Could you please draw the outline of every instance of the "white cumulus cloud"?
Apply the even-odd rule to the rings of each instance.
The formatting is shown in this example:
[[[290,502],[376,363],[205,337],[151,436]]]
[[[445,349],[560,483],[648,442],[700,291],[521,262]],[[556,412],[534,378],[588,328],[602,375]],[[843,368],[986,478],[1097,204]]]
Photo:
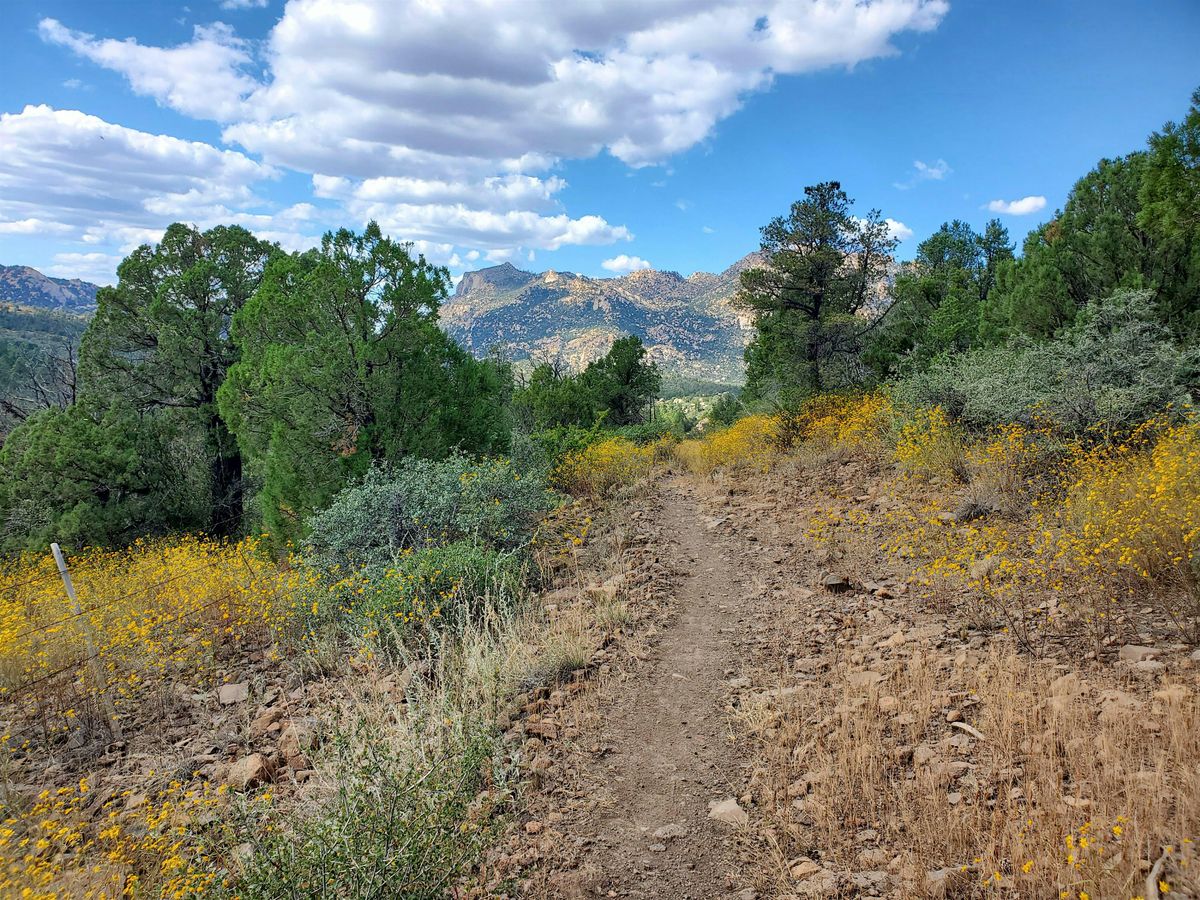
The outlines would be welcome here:
[[[448,258],[477,250],[489,258],[577,244],[606,244],[632,237],[625,226],[563,208],[561,179],[549,174],[560,162],[607,153],[634,168],[657,164],[710,138],[721,121],[739,110],[748,94],[768,89],[774,80],[895,55],[898,35],[933,31],[949,10],[948,0],[761,0],[752,7],[738,0],[613,0],[599,3],[552,0],[459,0],[453,3],[406,0],[289,0],[265,41],[251,42],[223,23],[196,26],[190,39],[172,46],[150,46],[131,37],[94,35],[47,17],[38,25],[42,38],[125,77],[133,91],[183,114],[220,123],[223,140],[268,167],[284,167],[312,176],[314,196],[339,205],[343,221],[375,218],[396,237],[454,245]],[[176,192],[154,204],[157,211],[191,203]],[[223,0],[226,10],[262,6],[266,0]],[[117,207],[129,201],[115,188],[107,199]]]
[[[52,263],[45,271],[51,277],[76,278],[102,285],[110,285],[116,282],[115,272],[122,258],[119,254],[109,254],[98,252],[62,252],[54,255]]]
[[[601,268],[611,272],[626,273],[634,271],[653,268],[652,264],[644,258],[623,254],[601,261]]]
[[[954,171],[944,159],[939,158],[933,163],[927,163],[921,160],[913,160],[913,172],[906,181],[892,183],[894,187],[900,190],[907,190],[924,181],[942,181]]]
[[[152,97],[162,104],[191,116],[227,121],[243,112],[243,98],[257,87],[257,82],[245,72],[251,61],[247,42],[237,37],[232,28],[222,23],[195,27],[192,41],[175,47],[163,48],[143,45],[131,38],[125,40],[99,39],[88,33],[71,30],[55,19],[47,18],[39,22],[39,32],[44,40],[64,46],[97,64],[122,74],[135,92]]]
[[[1037,212],[1046,206],[1046,197],[1038,195],[1032,195],[1016,200],[1008,201],[1000,199],[993,200],[988,203],[986,208],[992,212],[1011,215],[1025,215]]]

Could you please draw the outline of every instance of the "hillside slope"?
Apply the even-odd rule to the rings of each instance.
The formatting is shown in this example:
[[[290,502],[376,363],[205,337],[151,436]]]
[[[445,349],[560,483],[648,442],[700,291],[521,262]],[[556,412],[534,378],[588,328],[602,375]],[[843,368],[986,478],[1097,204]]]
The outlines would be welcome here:
[[[96,310],[97,285],[77,279],[63,279],[50,277],[31,267],[22,265],[10,266],[0,265],[0,301],[17,305],[38,308],[59,310],[76,313],[88,313]]]
[[[643,270],[619,277],[598,279],[566,272],[527,273],[508,263],[464,274],[452,299],[442,307],[442,323],[456,339],[478,354],[500,345],[517,360],[537,356],[562,356],[570,365],[579,366],[603,354],[616,336],[628,332],[643,338],[653,359],[670,373],[728,381],[742,380],[742,354],[752,331],[749,317],[730,306],[741,271],[755,264],[758,256],[750,254],[718,274],[699,272],[685,278],[678,273]]]

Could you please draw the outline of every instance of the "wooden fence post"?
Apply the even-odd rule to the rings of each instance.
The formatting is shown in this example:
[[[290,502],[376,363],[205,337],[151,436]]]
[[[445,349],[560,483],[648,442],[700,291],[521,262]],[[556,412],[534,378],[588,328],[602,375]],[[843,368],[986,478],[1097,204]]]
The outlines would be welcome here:
[[[56,543],[51,543],[51,549],[71,605],[74,616],[80,623],[86,646],[90,671],[99,693],[99,699],[108,721],[111,734],[114,740],[120,740],[122,736],[120,724],[110,696],[107,681],[96,651],[91,622],[83,615],[65,559],[60,546]]]

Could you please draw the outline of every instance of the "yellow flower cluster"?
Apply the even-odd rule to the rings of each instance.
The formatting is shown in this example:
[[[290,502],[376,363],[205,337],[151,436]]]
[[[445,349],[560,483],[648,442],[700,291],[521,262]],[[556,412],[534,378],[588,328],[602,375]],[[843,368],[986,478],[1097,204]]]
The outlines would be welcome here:
[[[952,423],[941,406],[916,409],[905,418],[897,433],[893,453],[895,460],[902,470],[909,473],[929,477],[945,477],[961,474],[965,457],[962,434]]]
[[[170,683],[211,670],[215,652],[223,644],[260,640],[290,621],[293,591],[302,576],[297,571],[281,567],[260,549],[260,540],[252,537],[235,543],[188,535],[162,540],[140,541],[121,551],[92,550],[71,557],[68,562],[81,612],[76,614],[53,565],[41,557],[16,559],[0,570],[0,698],[36,713],[42,721],[57,721],[65,730],[94,703],[103,688],[118,713],[137,704],[147,685]],[[21,745],[16,736],[4,737],[9,748]],[[104,685],[94,683],[95,671],[102,672]]]
[[[778,453],[779,418],[773,416],[753,415],[742,418],[730,426],[699,438],[683,441],[675,447],[675,457],[693,474],[708,476],[719,470],[740,469],[766,471]]]
[[[898,523],[887,549],[923,560],[918,572],[930,586],[945,578],[976,591],[994,611],[1003,611],[1011,624],[1043,616],[1085,624],[1099,631],[1115,603],[1156,593],[1200,599],[1200,423],[1190,421],[1172,426],[1157,418],[1140,427],[1124,444],[1087,449],[1078,442],[1049,446],[1049,436],[1039,429],[1015,425],[1003,427],[967,451],[974,479],[991,484],[994,493],[1030,497],[1030,514],[949,528],[931,509]]]
[[[1072,537],[1069,546],[1078,570],[1123,582],[1151,579],[1161,586],[1181,588],[1200,601],[1200,422],[1191,421],[1161,429],[1149,450],[1142,449],[1144,432],[1109,453],[1090,453],[1076,469],[1077,476],[1068,489],[1063,516]]]
[[[894,412],[890,399],[884,394],[877,392],[863,395],[820,395],[807,400],[798,413],[785,423],[785,436],[824,448],[860,449],[883,446]]]
[[[216,883],[216,868],[199,847],[188,826],[224,804],[226,789],[207,785],[190,789],[175,780],[151,795],[123,791],[100,801],[85,778],[79,784],[42,792],[26,810],[10,811],[0,826],[0,892],[3,896],[47,900],[75,897],[97,900],[149,896],[179,899],[205,896]]]
[[[557,487],[576,495],[602,496],[618,486],[630,484],[648,475],[661,452],[657,444],[642,447],[622,437],[611,437],[590,445],[581,451],[569,453],[560,461],[553,474],[552,481]]]

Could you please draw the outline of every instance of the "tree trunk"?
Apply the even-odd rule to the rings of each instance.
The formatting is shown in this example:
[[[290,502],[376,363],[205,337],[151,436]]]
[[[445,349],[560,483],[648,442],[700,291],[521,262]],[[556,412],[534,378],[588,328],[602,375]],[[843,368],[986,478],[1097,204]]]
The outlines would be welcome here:
[[[212,439],[212,452],[210,476],[211,505],[209,532],[219,536],[234,536],[240,533],[245,500],[242,459],[233,437],[218,417],[209,425]]]

